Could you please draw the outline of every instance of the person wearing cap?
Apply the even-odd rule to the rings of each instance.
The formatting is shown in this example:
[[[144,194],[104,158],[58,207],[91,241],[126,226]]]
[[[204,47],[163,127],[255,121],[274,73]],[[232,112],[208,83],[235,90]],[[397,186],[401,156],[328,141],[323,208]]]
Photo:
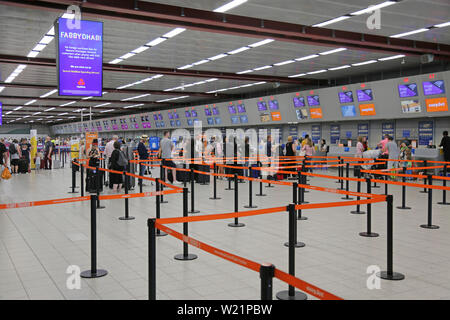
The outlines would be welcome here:
[[[89,164],[89,166],[94,167],[98,167],[99,165],[100,158],[100,154],[98,146],[98,139],[93,139],[91,147],[88,152]]]
[[[140,141],[137,148],[138,153],[139,157],[139,160],[148,160],[149,158],[149,154],[147,149],[145,145],[145,143],[148,139],[149,138],[145,135],[143,135],[142,137],[141,135]],[[146,163],[147,162],[144,162],[140,164],[140,168],[139,173],[140,176],[144,176],[146,166],[142,165]]]

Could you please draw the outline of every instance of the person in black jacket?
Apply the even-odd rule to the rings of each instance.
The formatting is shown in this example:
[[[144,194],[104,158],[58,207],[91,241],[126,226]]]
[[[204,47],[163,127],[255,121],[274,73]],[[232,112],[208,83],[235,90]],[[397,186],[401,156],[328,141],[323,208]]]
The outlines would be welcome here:
[[[125,167],[118,164],[120,153],[121,144],[119,141],[115,141],[114,144],[114,149],[109,160],[109,169],[117,171],[124,171]],[[110,173],[110,179],[113,186],[113,190],[121,192],[120,191],[123,183],[123,179],[122,174]]]
[[[444,156],[444,161],[449,162],[450,162],[450,138],[448,135],[448,131],[444,131],[443,133],[443,137],[439,146],[443,148]]]

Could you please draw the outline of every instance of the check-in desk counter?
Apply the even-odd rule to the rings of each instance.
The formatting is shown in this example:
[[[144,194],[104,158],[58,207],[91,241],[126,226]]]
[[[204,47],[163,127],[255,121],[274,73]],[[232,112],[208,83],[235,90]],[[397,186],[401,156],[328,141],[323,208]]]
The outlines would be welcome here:
[[[415,148],[417,149],[413,149],[413,159],[416,160],[438,161],[444,161],[444,156],[445,155],[441,154],[440,149],[426,148]],[[433,169],[435,170],[430,170],[429,173],[433,173],[433,174],[437,175],[441,169]],[[442,164],[428,163],[427,162],[427,166],[438,166]],[[420,164],[422,168],[425,164]],[[417,164],[418,167],[420,165],[418,164]]]
[[[356,151],[356,147],[344,147],[334,146],[330,146],[329,151],[327,155],[329,157],[355,157]]]

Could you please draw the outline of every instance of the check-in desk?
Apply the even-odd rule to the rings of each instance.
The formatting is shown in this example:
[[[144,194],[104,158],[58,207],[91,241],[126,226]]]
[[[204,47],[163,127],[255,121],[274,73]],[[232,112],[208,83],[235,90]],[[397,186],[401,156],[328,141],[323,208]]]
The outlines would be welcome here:
[[[415,148],[417,149],[413,149],[413,159],[416,160],[439,161],[444,161],[444,155],[442,154],[440,149],[426,148]],[[431,171],[428,172],[437,175],[441,169],[435,169]],[[439,166],[440,164],[431,163],[427,163],[427,166]],[[420,164],[421,168],[425,164]]]

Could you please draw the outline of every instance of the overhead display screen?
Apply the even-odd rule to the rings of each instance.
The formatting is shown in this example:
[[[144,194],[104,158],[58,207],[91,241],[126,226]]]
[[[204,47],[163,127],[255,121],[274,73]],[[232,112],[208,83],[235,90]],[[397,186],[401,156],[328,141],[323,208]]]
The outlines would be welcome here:
[[[219,115],[219,111],[217,107],[213,107],[212,110],[212,114],[215,115]]]
[[[239,116],[232,116],[231,119],[231,123],[234,124],[238,124],[239,122]]]
[[[170,126],[173,127],[175,126],[175,121],[174,120],[170,120]]]
[[[246,115],[240,115],[240,122],[243,123],[248,123],[248,116]]]
[[[175,111],[174,110],[173,117],[175,119],[179,119],[179,116],[177,112]]]
[[[237,107],[238,113],[246,113],[246,110],[244,104],[238,104]]]
[[[190,111],[186,110],[185,112],[185,116],[188,118],[192,116],[191,115]]]
[[[376,115],[375,106],[374,104],[360,104],[359,107],[361,116],[365,116]]]
[[[402,112],[405,113],[420,113],[421,111],[421,105],[419,101],[420,100],[404,100],[402,101],[401,102]]]
[[[399,97],[402,98],[413,97],[418,96],[418,92],[416,83],[413,83],[409,84],[404,84],[398,85],[398,87]]]
[[[234,105],[229,105],[228,108],[230,114],[235,114],[237,113],[236,108]]]
[[[220,125],[221,123],[221,118],[220,117],[216,117],[214,118],[215,122],[216,125]]]
[[[308,117],[308,110],[305,108],[300,109],[294,110],[296,111],[297,119],[302,120],[307,119]]]
[[[433,95],[444,94],[445,92],[445,88],[444,81],[442,80],[438,80],[436,81],[427,81],[422,83],[424,94],[425,95]]]
[[[191,112],[191,116],[194,117],[198,117],[197,111],[196,110],[192,110]]]
[[[427,112],[437,112],[448,111],[448,106],[447,99],[446,97],[442,97],[440,98],[426,99],[425,101],[427,109]]]
[[[320,108],[311,108],[310,110],[311,118],[315,119],[322,118],[323,116],[322,109]]]
[[[271,115],[272,121],[280,121],[282,120],[281,115],[281,113],[279,112],[271,112]]]
[[[372,101],[373,99],[373,94],[372,89],[366,89],[362,90],[357,90],[357,95],[359,103],[360,102],[368,101]]]
[[[320,105],[320,100],[318,95],[313,95],[315,96],[308,96],[307,98],[309,106],[316,106]]]
[[[179,126],[177,127],[181,126],[181,121],[179,120],[175,120],[176,122],[176,126]]]
[[[305,106],[305,101],[304,97],[294,97],[293,99],[294,107],[298,108],[299,107],[305,107],[306,105]]]
[[[207,121],[209,125],[214,125],[214,119],[212,118],[207,118]]]
[[[267,111],[267,105],[265,101],[259,101],[257,102],[258,110],[261,111]]]
[[[211,116],[212,114],[210,109],[209,108],[205,108],[205,115],[207,116]]]
[[[279,105],[277,100],[269,100],[269,109],[272,110],[279,110]]]
[[[353,99],[353,95],[352,91],[347,91],[345,92],[339,92],[338,94],[340,103],[344,104],[345,103],[350,103],[354,101]]]
[[[261,114],[260,116],[261,122],[269,122],[271,119],[270,114]]]
[[[187,119],[187,124],[190,126],[194,125],[193,124],[193,120],[191,119]]]
[[[158,115],[157,114],[153,114],[154,121],[158,121]]]
[[[55,24],[57,44],[57,62],[58,90],[60,96],[102,96],[103,78],[103,22],[80,20],[80,29],[75,29],[71,19],[59,18]]]
[[[341,110],[343,118],[344,117],[355,117],[356,115],[356,110],[354,105],[347,105],[345,106],[341,106]]]

